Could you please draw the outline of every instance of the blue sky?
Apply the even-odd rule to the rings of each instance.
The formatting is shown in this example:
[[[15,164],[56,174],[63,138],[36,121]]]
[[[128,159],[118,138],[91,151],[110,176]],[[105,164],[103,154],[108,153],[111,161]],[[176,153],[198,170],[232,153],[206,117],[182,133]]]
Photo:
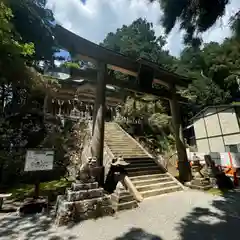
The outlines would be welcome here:
[[[134,20],[140,17],[145,18],[153,24],[156,35],[162,35],[164,31],[159,22],[160,17],[162,13],[158,2],[156,0],[153,4],[149,4],[148,0],[47,0],[47,7],[53,11],[56,21],[59,24],[82,37],[94,42],[97,43],[101,42],[109,32],[114,32],[124,24],[127,25],[131,24]],[[205,33],[203,37],[205,42],[215,41],[222,42],[227,37],[231,35],[231,31],[228,24],[230,16],[237,12],[240,8],[240,0],[231,0],[231,4],[228,5],[226,11],[225,16],[217,22],[215,26]],[[167,38],[167,43],[165,48],[169,50],[172,55],[178,56],[183,48],[182,40],[183,34],[179,29],[177,25],[172,31]]]

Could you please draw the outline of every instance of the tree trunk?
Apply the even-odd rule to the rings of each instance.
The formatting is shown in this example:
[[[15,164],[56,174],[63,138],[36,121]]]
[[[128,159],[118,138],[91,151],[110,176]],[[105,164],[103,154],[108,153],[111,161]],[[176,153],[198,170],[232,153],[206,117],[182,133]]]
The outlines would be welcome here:
[[[181,122],[181,118],[180,113],[179,104],[177,101],[176,95],[176,91],[175,87],[171,89],[172,93],[172,99],[170,99],[170,106],[172,115],[173,123],[173,127],[175,135],[176,146],[178,157],[178,163],[179,177],[180,181],[185,182],[190,181],[192,178],[191,169],[190,164],[188,160],[185,146],[183,136]]]

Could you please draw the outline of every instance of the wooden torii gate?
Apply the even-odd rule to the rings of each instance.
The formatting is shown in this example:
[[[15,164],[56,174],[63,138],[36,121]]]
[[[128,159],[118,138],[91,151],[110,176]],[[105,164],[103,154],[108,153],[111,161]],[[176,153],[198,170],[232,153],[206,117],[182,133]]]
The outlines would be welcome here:
[[[103,161],[104,135],[104,113],[106,93],[106,84],[108,84],[133,91],[151,94],[169,100],[175,134],[176,145],[179,163],[179,177],[181,181],[191,181],[191,171],[186,152],[181,125],[181,119],[178,101],[184,100],[176,93],[176,86],[187,87],[191,80],[189,79],[167,71],[152,62],[143,59],[133,60],[125,56],[100,46],[80,37],[58,25],[57,24],[54,31],[57,42],[60,47],[65,49],[74,54],[74,58],[88,61],[94,63],[98,69],[76,70],[71,73],[71,79],[84,78],[95,82],[97,91],[95,101],[92,138],[92,144],[91,148],[93,156],[97,158],[99,166],[102,166],[104,172]],[[135,80],[123,81],[117,80],[108,74],[108,69],[114,70],[134,77]],[[166,89],[156,89],[153,87],[153,83],[163,85]]]

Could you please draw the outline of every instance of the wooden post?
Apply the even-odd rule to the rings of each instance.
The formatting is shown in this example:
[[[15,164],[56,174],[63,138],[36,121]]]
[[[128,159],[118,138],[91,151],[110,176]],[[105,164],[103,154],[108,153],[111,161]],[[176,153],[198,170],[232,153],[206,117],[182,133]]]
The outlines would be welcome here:
[[[183,136],[181,122],[181,118],[179,106],[176,95],[176,90],[175,86],[172,86],[171,89],[172,97],[170,100],[170,106],[172,115],[172,119],[175,136],[176,146],[178,156],[178,160],[179,176],[180,181],[185,182],[189,181],[192,179],[191,170],[190,164],[187,157],[186,149]]]
[[[103,154],[104,144],[104,131],[105,113],[105,109],[106,87],[106,79],[107,69],[106,64],[105,64],[101,62],[99,63],[98,64],[98,72],[97,79],[96,94],[94,110],[93,123],[92,138],[91,147],[91,151],[92,157],[96,157],[98,162],[98,166],[103,168],[102,169],[100,175],[99,182],[100,180],[100,184],[103,184],[104,178]]]

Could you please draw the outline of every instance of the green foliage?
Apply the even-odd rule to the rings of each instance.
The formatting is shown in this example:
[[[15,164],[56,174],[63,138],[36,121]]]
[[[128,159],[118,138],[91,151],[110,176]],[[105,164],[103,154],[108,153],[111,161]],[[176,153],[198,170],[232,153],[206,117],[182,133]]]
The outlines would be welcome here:
[[[38,17],[38,24],[42,24],[43,20],[32,11],[34,6],[45,11],[42,6],[38,5],[44,1],[31,1],[27,0],[13,1],[0,1],[0,66],[1,70],[0,77],[0,141],[1,148],[0,157],[0,183],[9,184],[14,183],[9,179],[15,179],[19,181],[24,179],[23,168],[25,159],[26,149],[38,147],[50,132],[50,130],[47,125],[55,125],[51,123],[44,122],[43,113],[43,108],[44,96],[47,91],[53,91],[54,83],[45,78],[34,68],[38,53],[35,47],[39,44],[33,37],[25,38],[24,32],[30,36],[35,35],[30,28],[35,28],[35,32],[44,36],[42,29],[35,21]],[[55,135],[54,142],[49,145],[58,147],[57,156],[57,163],[63,159],[62,140],[64,138],[59,130]],[[29,26],[25,25],[26,21],[18,16],[22,16],[29,19]],[[47,46],[47,38],[41,41],[42,47]],[[27,180],[33,182],[33,178],[30,175]],[[27,11],[31,11],[31,15],[24,15]],[[60,174],[66,170],[58,168]],[[53,173],[51,177],[57,176]],[[23,28],[19,27],[23,23]]]
[[[11,21],[22,42],[25,43],[33,42],[35,46],[35,53],[34,57],[38,60],[51,60],[54,52],[56,51],[56,48],[53,36],[52,30],[54,26],[53,23],[54,19],[51,11],[45,8],[46,2],[45,0],[8,0],[7,2],[13,13],[13,17]]]
[[[65,179],[66,178],[60,178],[62,179],[47,182],[43,183],[40,184],[40,195],[43,196],[48,196],[48,200],[51,202],[55,201],[58,195],[61,195],[65,193],[65,189],[70,186],[72,182]],[[18,201],[23,201],[25,198],[34,196],[34,185],[26,184],[20,184],[22,185],[18,185],[13,188],[7,189],[7,192],[12,193],[12,194],[11,198]]]
[[[240,36],[240,11],[238,11],[235,15],[230,18],[230,22],[232,31],[234,35],[234,37],[238,39]]]
[[[171,0],[158,0],[160,4],[163,14],[161,20],[161,22],[167,34],[171,31],[178,21],[180,24],[180,28],[185,30],[185,35],[184,39],[185,43],[191,43],[195,48],[201,44],[201,38],[200,34],[204,32],[208,29],[214,25],[218,18],[222,17],[224,15],[226,6],[230,1],[228,0],[213,0],[209,1],[203,0],[177,0],[179,1]],[[149,0],[152,2],[156,0]]]
[[[71,68],[80,69],[80,64],[75,62],[64,62],[61,66],[66,68],[70,68],[71,70]]]
[[[110,32],[104,40],[101,45],[110,49],[128,56],[134,59],[143,58],[147,59],[154,62],[166,67],[170,67],[174,58],[169,55],[168,51],[162,49],[165,44],[165,40],[162,36],[156,37],[153,27],[152,23],[147,22],[145,19],[139,18],[132,23],[128,26],[124,25],[114,33]]]
[[[190,98],[192,103],[197,105],[202,108],[209,105],[232,102],[239,98],[239,86],[238,80],[240,63],[239,59],[240,49],[239,43],[236,39],[232,38],[231,39],[227,39],[221,44],[213,42],[204,45],[203,49],[198,49],[190,47],[186,47],[183,51],[181,55],[177,71],[179,72],[188,69],[185,74],[195,79],[184,94]]]

